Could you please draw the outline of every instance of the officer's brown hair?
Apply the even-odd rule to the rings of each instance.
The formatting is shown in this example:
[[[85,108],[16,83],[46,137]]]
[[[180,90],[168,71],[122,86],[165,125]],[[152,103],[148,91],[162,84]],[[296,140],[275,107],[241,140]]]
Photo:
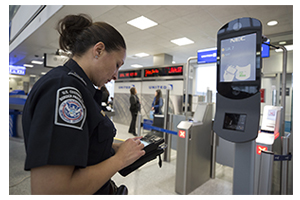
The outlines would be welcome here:
[[[59,45],[61,49],[66,51],[71,51],[73,55],[80,56],[84,53],[91,47],[99,42],[103,42],[105,45],[105,50],[109,52],[116,50],[120,50],[121,48],[126,49],[126,45],[124,40],[122,36],[115,28],[108,24],[104,22],[92,22],[92,19],[88,15],[84,14],[77,15],[68,15],[59,21],[57,25],[57,29],[60,35],[59,41]]]

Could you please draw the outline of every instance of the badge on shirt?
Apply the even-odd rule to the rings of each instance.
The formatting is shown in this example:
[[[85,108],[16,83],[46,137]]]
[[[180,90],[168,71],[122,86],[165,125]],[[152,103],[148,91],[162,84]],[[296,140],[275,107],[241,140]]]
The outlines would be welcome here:
[[[105,112],[102,110],[100,111],[103,116],[105,117]]]
[[[81,94],[76,88],[72,87],[64,87],[57,90],[56,108],[55,119],[55,124],[58,125],[74,128],[83,130],[82,129],[82,128],[86,118],[86,111]]]

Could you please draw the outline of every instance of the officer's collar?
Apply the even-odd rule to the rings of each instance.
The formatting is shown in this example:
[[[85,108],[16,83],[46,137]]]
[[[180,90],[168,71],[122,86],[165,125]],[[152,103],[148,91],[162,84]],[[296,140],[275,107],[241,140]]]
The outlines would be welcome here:
[[[80,67],[76,61],[72,59],[68,59],[70,60],[65,63],[65,66],[71,70],[71,73],[74,72],[80,77],[77,78],[81,79],[79,78],[83,79],[81,81],[85,82],[88,89],[89,89],[93,96],[94,96],[94,95],[96,91],[96,89],[95,89],[93,84],[81,67]]]

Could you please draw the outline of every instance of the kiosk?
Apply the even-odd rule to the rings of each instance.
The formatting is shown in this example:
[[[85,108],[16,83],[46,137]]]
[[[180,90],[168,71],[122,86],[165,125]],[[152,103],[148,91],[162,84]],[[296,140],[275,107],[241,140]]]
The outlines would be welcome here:
[[[281,147],[279,138],[280,132],[279,134],[281,118],[281,113],[282,107],[276,106],[266,105],[264,107],[261,126],[261,129],[256,140],[255,170],[255,185],[254,194],[276,194],[280,189],[280,163],[271,161],[273,165],[269,166],[268,163],[266,158],[262,160],[266,162],[261,164],[262,156],[262,151],[271,152],[278,154],[282,153],[281,152]],[[261,180],[265,181],[264,184],[260,184]]]
[[[186,121],[181,121],[178,125],[177,152],[176,167],[175,190],[178,194],[182,194],[187,195],[210,179],[211,169],[211,138],[212,116],[212,103],[198,103],[197,107],[192,120]]]
[[[261,54],[262,26],[259,20],[252,18],[238,18],[226,24],[218,31],[217,38],[217,84],[216,111],[214,124],[213,128],[217,135],[224,139],[235,143],[235,156],[233,186],[233,194],[254,194],[254,188],[255,140],[257,136],[259,128],[260,110],[260,100],[261,72]]]

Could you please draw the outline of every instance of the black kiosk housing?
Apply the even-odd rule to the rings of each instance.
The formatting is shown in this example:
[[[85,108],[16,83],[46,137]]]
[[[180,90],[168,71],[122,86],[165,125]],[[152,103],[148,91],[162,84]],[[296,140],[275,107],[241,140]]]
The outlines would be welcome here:
[[[240,143],[241,142],[247,142],[253,140],[257,137],[259,127],[260,111],[260,98],[261,76],[261,54],[262,26],[259,20],[252,18],[239,18],[228,23],[219,29],[217,36],[217,98],[215,119],[213,128],[217,135],[228,141]]]

